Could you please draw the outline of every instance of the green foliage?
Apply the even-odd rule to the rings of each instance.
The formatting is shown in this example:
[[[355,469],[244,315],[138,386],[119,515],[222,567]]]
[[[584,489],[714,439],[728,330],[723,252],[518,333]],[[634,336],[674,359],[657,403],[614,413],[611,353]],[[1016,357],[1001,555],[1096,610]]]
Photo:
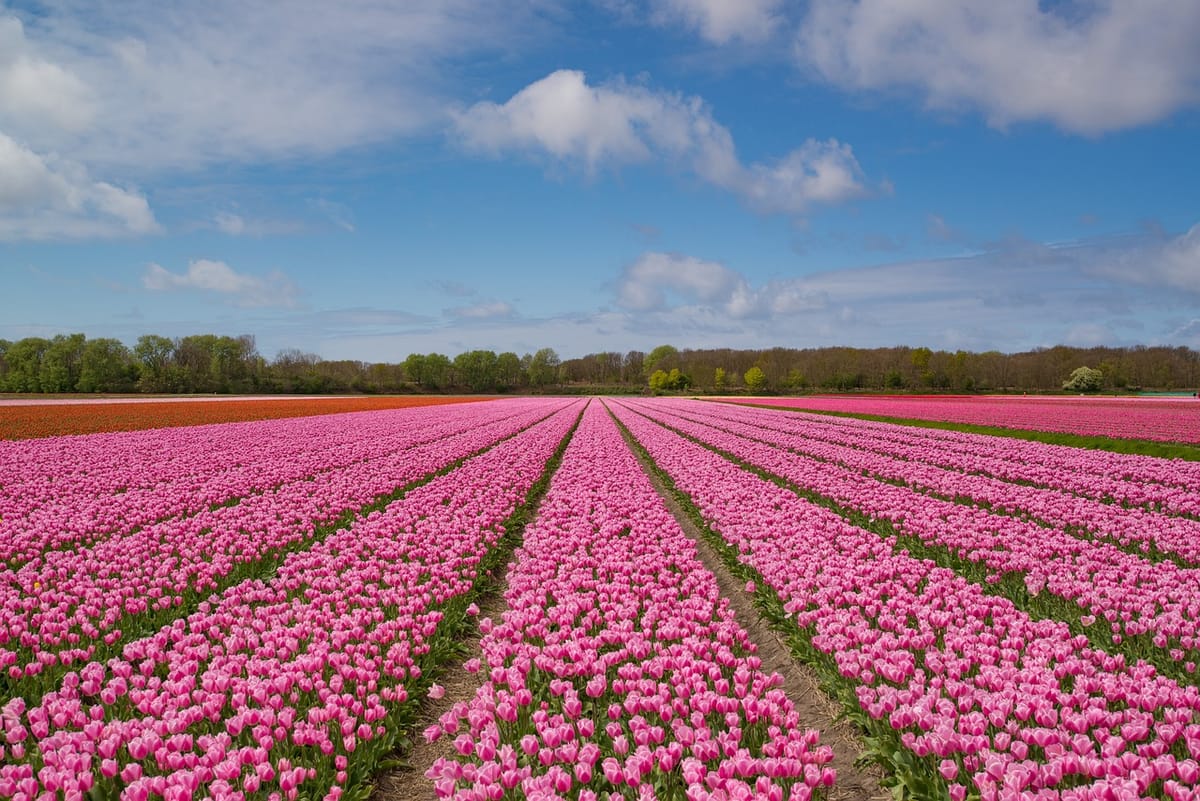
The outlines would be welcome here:
[[[1086,366],[1081,366],[1073,371],[1067,381],[1063,383],[1062,387],[1065,391],[1078,392],[1097,392],[1103,387],[1104,374],[1101,370],[1093,369]]]
[[[642,365],[643,372],[648,375],[656,369],[660,362],[670,357],[674,357],[678,355],[678,351],[673,345],[665,344],[656,347],[648,354],[643,358]]]
[[[767,377],[764,371],[758,366],[753,366],[744,373],[743,380],[746,386],[750,391],[755,393],[762,392],[767,387]]]
[[[715,390],[719,392],[726,390],[726,373],[725,369],[721,367],[717,367],[714,371],[714,381],[713,385]]]
[[[556,351],[550,348],[544,348],[537,351],[530,359],[527,369],[530,384],[535,387],[544,388],[559,381],[559,369],[561,361]]]

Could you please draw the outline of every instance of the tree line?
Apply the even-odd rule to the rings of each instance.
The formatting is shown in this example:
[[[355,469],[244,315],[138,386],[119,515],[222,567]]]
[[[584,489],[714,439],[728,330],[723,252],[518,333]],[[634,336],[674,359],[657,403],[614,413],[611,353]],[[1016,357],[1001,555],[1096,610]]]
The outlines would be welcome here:
[[[328,360],[290,348],[268,360],[258,352],[254,337],[205,334],[171,338],[147,333],[130,346],[111,338],[92,338],[80,333],[0,342],[0,391],[18,393],[240,393],[572,392],[742,392],[877,391],[948,392],[1059,391],[1083,366],[1088,368],[1087,390],[1192,389],[1200,386],[1200,352],[1184,347],[1079,348],[1059,346],[1018,353],[931,350],[925,347],[772,349],[763,350],[681,349],[663,344],[649,351],[605,351],[563,361],[551,347],[528,354],[475,349],[452,357],[438,353],[413,353],[395,362]]]

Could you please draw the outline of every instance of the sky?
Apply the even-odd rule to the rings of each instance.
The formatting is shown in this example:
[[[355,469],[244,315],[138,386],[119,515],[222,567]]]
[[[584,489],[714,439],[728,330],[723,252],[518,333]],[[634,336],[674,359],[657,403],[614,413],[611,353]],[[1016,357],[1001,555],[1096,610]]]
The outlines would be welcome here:
[[[1200,4],[1193,0],[505,0],[292,0],[273,2],[151,0],[0,2],[0,339],[77,332],[134,343],[140,335],[252,334],[265,358],[292,347],[330,359],[399,362],[410,353],[555,349],[564,359],[604,351],[721,347],[911,346],[1013,352],[1056,345],[1200,345]]]

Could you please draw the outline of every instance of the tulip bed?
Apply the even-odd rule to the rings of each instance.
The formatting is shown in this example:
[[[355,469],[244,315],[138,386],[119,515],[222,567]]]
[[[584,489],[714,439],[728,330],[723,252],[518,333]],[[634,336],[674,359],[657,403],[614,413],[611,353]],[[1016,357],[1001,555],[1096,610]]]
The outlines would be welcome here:
[[[938,421],[1024,430],[1061,432],[1080,435],[1200,444],[1200,402],[1193,399],[1151,399],[1055,397],[1051,398],[1005,397],[829,397],[818,397],[754,399],[755,403],[789,408],[884,416],[907,419]]]
[[[917,798],[1051,799],[1195,798],[1200,776],[1200,691],[1158,674],[1152,666],[1098,650],[1061,621],[1033,619],[1007,599],[991,595],[953,571],[894,547],[897,543],[858,526],[644,416],[645,404],[613,404],[614,412],[676,488],[733,567],[759,584],[759,599],[769,618],[794,634],[798,654],[822,671],[829,690],[869,733],[874,755],[888,766],[894,780]]]
[[[186,612],[206,596],[249,579],[269,574],[289,552],[306,549],[355,515],[394,498],[408,487],[545,417],[553,407],[541,401],[519,401],[509,407],[493,404],[448,407],[460,419],[446,420],[441,410],[422,418],[423,425],[404,427],[393,436],[383,435],[372,421],[372,412],[359,422],[378,436],[361,444],[355,461],[337,467],[338,449],[324,450],[319,439],[308,438],[300,473],[308,476],[190,516],[174,517],[76,548],[45,551],[17,569],[5,569],[0,587],[0,609],[4,609],[4,624],[0,631],[0,667],[5,668],[5,686],[34,697],[55,684],[68,665],[118,653],[121,643],[157,629]],[[246,426],[220,427],[209,436],[234,439]],[[430,441],[430,425],[440,436]],[[301,426],[297,436],[313,431]]]
[[[805,799],[834,782],[830,749],[817,746],[818,732],[801,728],[793,704],[779,688],[783,677],[765,672],[746,635],[719,594],[715,577],[698,561],[695,545],[681,530],[599,402],[588,409],[508,572],[507,609],[499,622],[481,620],[483,663],[470,665],[484,680],[473,700],[456,705],[425,733],[428,738],[454,737],[455,756],[438,760],[428,772],[439,798],[551,798],[594,799],[613,793],[626,797],[669,799]]]
[[[1114,650],[1134,659],[1145,659],[1178,680],[1190,682],[1200,656],[1200,569],[1145,558],[1101,539],[1075,536],[1064,528],[1043,526],[1025,519],[935,497],[874,478],[867,466],[846,467],[808,457],[787,448],[792,443],[804,448],[799,438],[781,437],[777,445],[719,428],[704,416],[707,405],[692,402],[693,416],[679,416],[677,404],[641,404],[638,408],[703,443],[759,469],[887,535],[897,536],[905,547],[955,569],[1037,615],[1067,621],[1096,646]],[[1144,543],[1168,536],[1147,525],[1139,537]],[[1193,522],[1175,519],[1177,526]]]
[[[927,495],[1030,520],[1043,527],[1066,530],[1081,537],[1105,539],[1137,554],[1147,554],[1152,560],[1173,559],[1183,567],[1200,563],[1200,520],[1142,507],[1132,508],[1079,495],[1059,488],[1053,475],[1055,451],[1070,450],[1056,447],[1033,472],[1042,476],[1045,486],[1032,486],[1018,478],[1006,480],[964,469],[997,442],[994,438],[976,437],[975,452],[958,461],[959,470],[944,464],[956,461],[954,452],[946,453],[933,442],[922,445],[911,433],[901,432],[898,442],[889,438],[898,427],[873,424],[873,429],[839,432],[842,426],[817,417],[803,420],[760,410],[708,405],[680,405],[673,410],[687,419],[760,443],[777,446],[818,461],[831,463],[878,480],[912,488]],[[1188,487],[1200,487],[1200,463],[1166,463],[1157,472],[1172,484],[1141,483],[1140,496],[1156,507],[1200,509],[1200,492]],[[1088,476],[1082,472],[1060,483],[1086,484]],[[1119,491],[1127,500],[1132,482],[1122,481]],[[1103,466],[1107,460],[1091,451],[1093,461]],[[1115,482],[1104,483],[1111,490]]]
[[[438,437],[497,419],[503,412],[480,405],[464,408],[453,406],[429,409],[421,416],[406,412],[308,417],[258,423],[238,423],[80,437],[61,437],[0,443],[0,559],[14,568],[53,548],[72,548],[156,522],[242,501],[244,497],[378,456],[380,452],[435,441]]]
[[[1200,484],[1200,463],[1083,449],[1010,438],[1000,438],[964,432],[911,427],[860,419],[795,412],[788,414],[751,417],[755,424],[823,442],[869,449],[917,462],[925,462],[949,469],[1035,487],[1055,489],[1110,504],[1144,507],[1153,511],[1200,516],[1200,498],[1193,489]],[[708,409],[713,416],[740,418],[745,407],[724,404]]]
[[[559,400],[534,402],[540,420],[462,461],[459,465],[304,549],[288,553],[272,576],[237,583],[147,637],[125,644],[121,656],[81,665],[33,705],[14,697],[0,710],[5,742],[0,754],[0,797],[27,799],[49,797],[194,798],[339,798],[364,796],[379,759],[395,746],[433,667],[445,661],[477,585],[499,564],[501,538],[518,526],[576,421],[580,403]]]
[[[0,404],[0,440],[14,440],[149,429],[242,421],[255,421],[327,414],[427,407],[437,405],[480,402],[479,397],[410,396],[357,396],[352,397],[220,399],[211,397],[155,400],[138,399],[127,402],[94,403],[81,399],[73,403],[40,403],[35,399]]]

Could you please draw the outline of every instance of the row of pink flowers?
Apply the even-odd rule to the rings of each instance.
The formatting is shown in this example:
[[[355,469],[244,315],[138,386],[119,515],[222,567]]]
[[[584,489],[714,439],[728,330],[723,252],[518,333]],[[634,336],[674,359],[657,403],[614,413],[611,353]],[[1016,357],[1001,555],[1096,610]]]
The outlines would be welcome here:
[[[1199,797],[1200,691],[1160,676],[1153,667],[1095,650],[1060,622],[1032,620],[1006,600],[989,595],[953,572],[895,550],[891,542],[844,520],[661,426],[622,404],[616,413],[680,489],[690,496],[711,528],[737,549],[739,556],[781,599],[784,608],[834,668],[867,721],[910,755],[896,764],[909,764],[955,801],[975,792],[982,799],[1190,799]]]
[[[1056,489],[1100,501],[1137,506],[1179,514],[1200,515],[1200,497],[1194,489],[1200,485],[1200,463],[1056,445],[1015,438],[989,436],[957,431],[932,429],[795,411],[791,414],[771,416],[774,426],[824,442],[869,448],[963,472],[984,475],[1008,481]],[[751,408],[739,405],[723,404],[712,414],[731,414]]]
[[[507,575],[506,609],[500,621],[481,620],[483,661],[468,664],[484,678],[474,698],[449,710],[425,735],[452,738],[456,755],[438,760],[428,773],[439,798],[597,799],[611,793],[621,797],[685,794],[688,799],[803,799],[833,783],[832,754],[814,730],[803,730],[778,674],[766,672],[718,589],[714,576],[699,562],[694,544],[680,529],[601,404],[590,404]]]
[[[1081,623],[1091,626],[1099,617],[1111,630],[1112,642],[1119,645],[1125,638],[1139,637],[1168,652],[1166,657],[1194,671],[1200,639],[1200,568],[1181,568],[1170,562],[1155,562],[1129,553],[1108,542],[1076,538],[1061,528],[1050,528],[989,510],[930,497],[911,488],[882,482],[858,470],[818,461],[779,446],[748,438],[675,414],[678,405],[640,406],[685,433],[871,518],[888,520],[898,531],[946,549],[959,558],[987,567],[995,581],[1005,574],[1021,574],[1030,593],[1047,592],[1082,610]],[[1140,538],[1153,542],[1157,534],[1145,529]],[[705,404],[693,404],[703,412]]]
[[[48,551],[16,570],[4,569],[0,583],[0,665],[11,681],[32,679],[49,667],[92,659],[98,643],[117,644],[131,620],[167,614],[184,603],[187,595],[218,591],[232,573],[311,544],[315,529],[386,494],[512,434],[547,414],[544,402],[523,400],[502,404],[466,404],[405,410],[420,420],[430,411],[424,426],[407,426],[395,437],[383,435],[361,445],[361,458],[347,466],[320,470],[323,442],[309,439],[308,476],[244,498],[243,502],[153,524],[76,549]],[[393,412],[364,413],[361,422],[373,431],[375,414],[393,416]],[[429,426],[440,426],[440,439],[428,441]],[[237,423],[227,434],[232,438],[247,427]],[[360,422],[354,416],[343,422],[349,426]],[[210,426],[217,434],[225,426]],[[447,417],[446,409],[461,416]]]
[[[1029,430],[1061,432],[1085,436],[1121,437],[1170,442],[1200,443],[1200,427],[1197,423],[1200,403],[1192,399],[1165,400],[1159,399],[1053,397],[1047,398],[982,396],[978,397],[819,397],[755,399],[755,403],[802,409],[845,412]]]
[[[473,590],[482,560],[503,533],[502,523],[523,499],[578,416],[578,402],[543,401],[540,408],[546,420],[506,440],[305,551],[291,553],[270,581],[246,581],[205,602],[198,611],[124,647],[123,658],[85,664],[32,707],[15,698],[0,713],[4,727],[0,766],[0,798],[73,798],[90,791],[136,801],[152,797],[234,799],[247,797],[339,799],[348,788],[360,787],[395,740],[394,717],[409,698],[408,687],[419,687],[430,644],[448,608]]]
[[[931,440],[927,445],[903,443],[877,437],[875,430],[839,433],[839,426],[824,419],[801,419],[764,410],[723,405],[689,405],[677,409],[686,418],[748,438],[767,442],[885,480],[902,482],[945,498],[973,502],[1010,516],[1029,517],[1045,526],[1073,530],[1127,547],[1154,548],[1200,565],[1200,520],[1161,513],[1145,508],[1128,508],[1050,487],[1035,487],[943,466],[944,454]],[[1188,508],[1200,508],[1200,482],[1190,487],[1171,487],[1167,495]],[[886,436],[901,427],[877,424]]]
[[[493,419],[496,413],[480,406],[469,411],[452,406],[365,414],[335,415],[130,432],[0,442],[0,562],[14,567],[37,558],[45,549],[75,549],[110,536],[127,534],[134,529],[182,515],[189,515],[260,492],[376,457],[385,448],[409,447],[436,439],[443,431],[452,432]]]

